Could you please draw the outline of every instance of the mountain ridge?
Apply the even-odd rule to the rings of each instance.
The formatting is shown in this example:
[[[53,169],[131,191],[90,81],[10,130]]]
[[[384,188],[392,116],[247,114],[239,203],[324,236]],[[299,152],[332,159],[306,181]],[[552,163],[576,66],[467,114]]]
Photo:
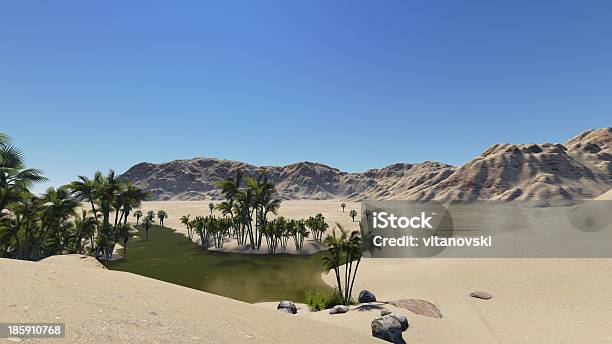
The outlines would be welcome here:
[[[240,170],[246,175],[266,174],[275,184],[280,197],[284,199],[346,199],[350,200],[375,199],[462,200],[467,201],[486,199],[509,201],[518,200],[553,200],[570,201],[574,199],[596,197],[612,187],[612,127],[584,131],[564,143],[520,144],[499,143],[491,145],[478,156],[457,167],[434,161],[415,163],[400,162],[385,167],[367,170],[363,172],[348,172],[317,162],[303,161],[281,166],[258,166],[238,161],[201,157],[175,160],[157,164],[142,162],[128,169],[121,177],[130,180],[140,187],[150,192],[155,200],[197,200],[222,198],[213,182],[231,177]]]

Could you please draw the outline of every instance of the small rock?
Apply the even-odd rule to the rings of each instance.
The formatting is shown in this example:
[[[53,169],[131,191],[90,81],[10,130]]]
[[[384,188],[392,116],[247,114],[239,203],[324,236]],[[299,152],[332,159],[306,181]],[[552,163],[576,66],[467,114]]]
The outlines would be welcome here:
[[[297,312],[297,308],[295,304],[293,302],[284,300],[284,301],[279,302],[279,304],[277,306],[277,311],[280,311],[292,314],[296,314]]]
[[[381,316],[389,315],[393,313],[392,312],[386,309],[382,309],[381,312]]]
[[[363,290],[359,293],[358,302],[361,303],[365,303],[374,302],[377,300],[376,299],[375,295],[371,292],[367,290]]]
[[[470,296],[476,298],[487,300],[492,298],[493,297],[489,294],[485,292],[481,291],[477,291],[470,293]]]
[[[402,325],[398,319],[391,315],[386,315],[379,318],[374,319],[371,324],[372,336],[396,344],[404,344],[405,342],[402,337]]]
[[[329,312],[331,314],[338,314],[345,313],[349,311],[349,307],[345,305],[335,305],[337,306],[332,307]]]

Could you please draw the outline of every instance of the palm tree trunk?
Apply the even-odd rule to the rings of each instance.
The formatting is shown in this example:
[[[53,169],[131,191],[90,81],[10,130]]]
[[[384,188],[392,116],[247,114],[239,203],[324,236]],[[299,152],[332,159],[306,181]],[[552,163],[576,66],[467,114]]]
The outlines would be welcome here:
[[[357,261],[355,270],[354,270],[351,283],[350,286],[349,295],[349,299],[351,297],[354,284],[355,279],[360,262],[362,257],[360,255]]]

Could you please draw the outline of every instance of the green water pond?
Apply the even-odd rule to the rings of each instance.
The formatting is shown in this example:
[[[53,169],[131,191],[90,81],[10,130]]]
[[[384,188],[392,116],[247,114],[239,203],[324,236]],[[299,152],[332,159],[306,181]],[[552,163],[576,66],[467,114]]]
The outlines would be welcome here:
[[[212,252],[204,250],[198,245],[188,240],[186,236],[171,229],[154,225],[149,231],[149,239],[145,240],[145,232],[140,227],[136,238],[132,238],[127,244],[127,253],[122,260],[103,263],[109,269],[129,272],[239,300],[250,302],[278,301],[284,299],[302,302],[305,297],[306,290],[314,288],[327,288],[320,276],[325,271],[321,262],[324,252],[307,256],[276,255],[272,256]]]

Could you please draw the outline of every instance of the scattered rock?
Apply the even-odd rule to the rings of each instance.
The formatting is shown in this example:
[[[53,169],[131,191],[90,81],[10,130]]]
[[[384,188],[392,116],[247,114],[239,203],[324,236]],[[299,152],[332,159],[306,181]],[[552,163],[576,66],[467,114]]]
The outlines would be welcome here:
[[[402,324],[397,318],[392,315],[386,315],[379,318],[374,319],[371,324],[372,336],[396,344],[404,344],[405,342],[402,337]]]
[[[381,316],[383,316],[387,315],[392,314],[392,312],[386,309],[382,309],[381,312]]]
[[[429,302],[424,300],[412,299],[402,299],[395,301],[390,301],[389,303],[397,307],[403,308],[408,310],[415,314],[420,315],[426,316],[434,318],[442,318],[442,315],[439,309],[433,304]]]
[[[337,305],[330,309],[329,313],[332,314],[338,314],[345,313],[349,311],[349,307],[345,305]]]
[[[287,301],[286,300],[279,302],[279,304],[277,306],[277,311],[286,312],[286,313],[295,314],[297,313],[297,308],[295,304],[291,301]]]
[[[476,298],[487,300],[492,298],[493,297],[489,294],[485,292],[481,291],[477,291],[470,293],[470,296]]]
[[[367,290],[363,290],[359,293],[358,302],[361,303],[365,303],[374,302],[377,300],[376,299],[375,295],[371,292]]]

